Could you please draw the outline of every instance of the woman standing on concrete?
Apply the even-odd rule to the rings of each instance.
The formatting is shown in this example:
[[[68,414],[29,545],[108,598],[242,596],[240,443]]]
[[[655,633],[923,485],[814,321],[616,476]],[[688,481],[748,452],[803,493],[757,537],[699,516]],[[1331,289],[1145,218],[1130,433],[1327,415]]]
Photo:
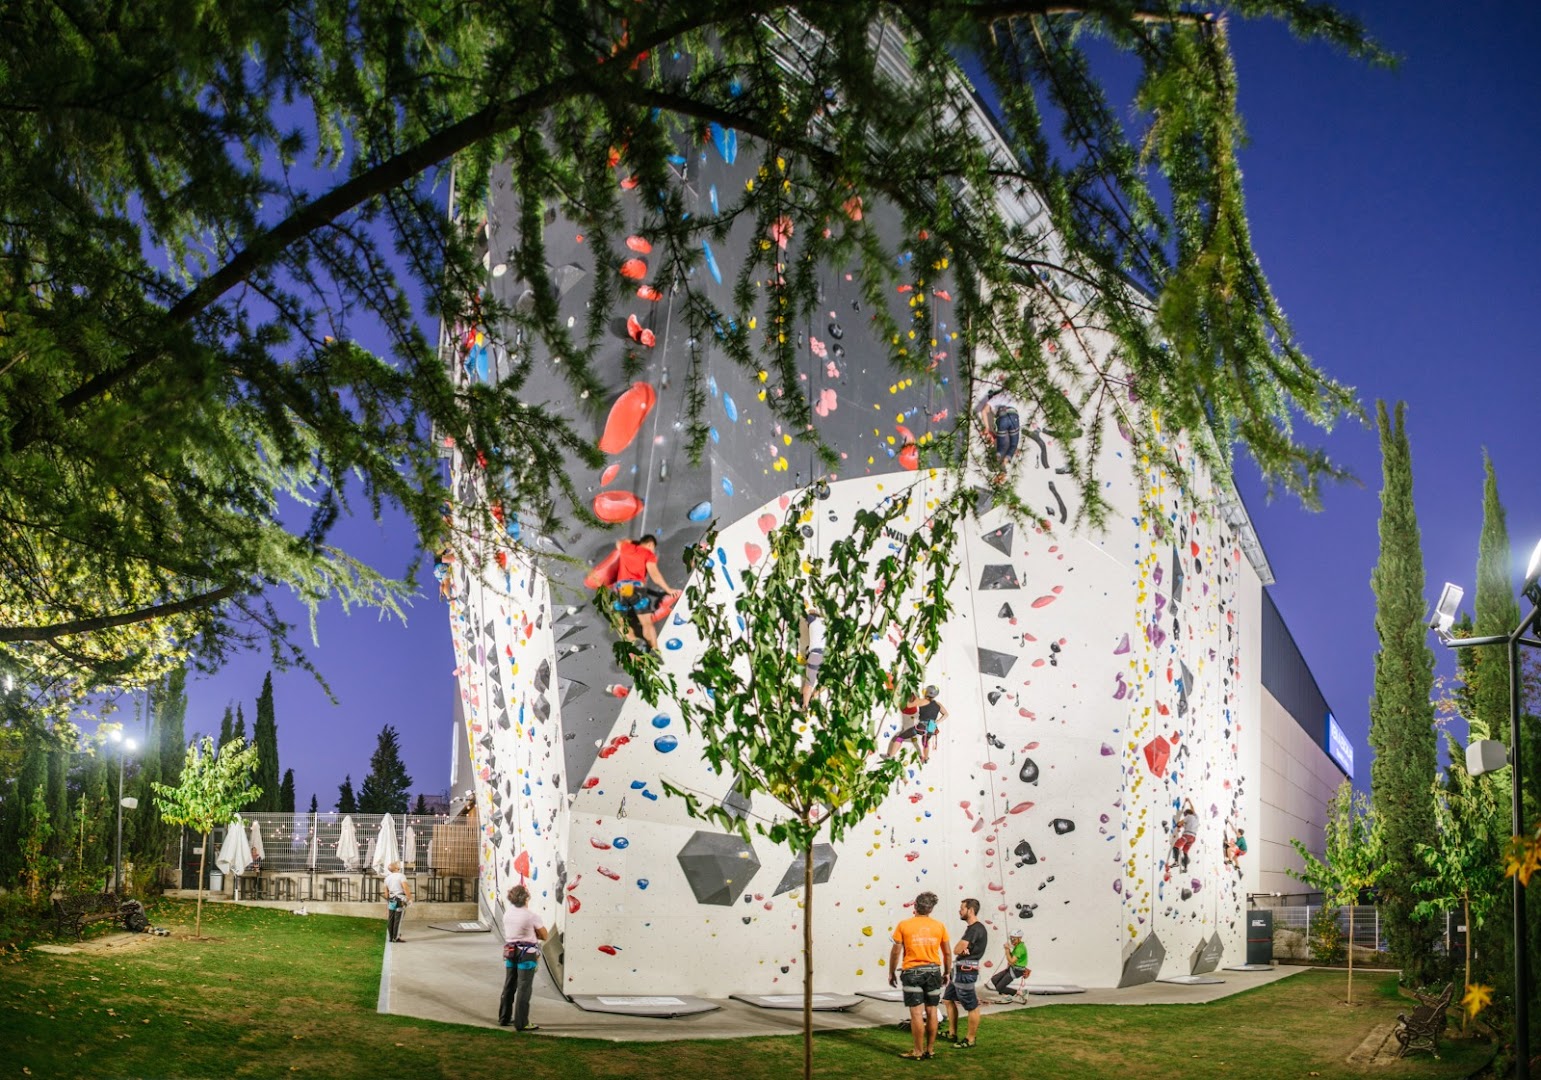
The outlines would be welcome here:
[[[510,888],[507,897],[510,905],[503,914],[505,980],[500,1002],[498,1021],[501,1026],[513,1025],[517,1031],[538,1030],[537,1026],[528,1024],[530,1001],[535,973],[540,957],[540,943],[546,940],[547,932],[539,916],[528,907],[529,891],[521,885]]]

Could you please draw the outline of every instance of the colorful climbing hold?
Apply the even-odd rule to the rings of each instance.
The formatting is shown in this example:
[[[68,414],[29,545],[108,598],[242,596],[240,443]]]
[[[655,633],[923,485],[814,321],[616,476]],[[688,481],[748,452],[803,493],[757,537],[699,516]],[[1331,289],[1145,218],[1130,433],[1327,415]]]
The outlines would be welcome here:
[[[626,449],[636,437],[644,420],[651,411],[657,399],[656,391],[649,383],[636,382],[620,395],[611,408],[598,448],[605,454],[616,454]]]
[[[605,522],[614,524],[628,521],[639,514],[644,506],[644,501],[634,493],[627,491],[603,491],[595,495],[593,502],[593,510],[596,517]]]

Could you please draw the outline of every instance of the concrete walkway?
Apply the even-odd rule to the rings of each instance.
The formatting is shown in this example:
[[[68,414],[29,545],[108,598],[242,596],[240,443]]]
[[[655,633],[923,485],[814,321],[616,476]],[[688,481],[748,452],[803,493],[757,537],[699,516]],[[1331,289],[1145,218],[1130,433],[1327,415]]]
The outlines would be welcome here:
[[[404,942],[386,945],[378,1011],[471,1026],[496,1028],[496,1013],[503,980],[500,938],[491,933],[451,933],[415,924],[403,929]],[[531,1010],[531,1023],[539,1025],[540,1034],[614,1041],[660,1041],[794,1035],[801,1032],[801,1011],[757,1008],[729,1000],[718,1000],[718,1011],[667,1019],[586,1012],[564,1000],[543,967],[537,974]],[[1051,1005],[1110,1005],[1201,1004],[1289,977],[1307,967],[1278,967],[1262,972],[1218,971],[1225,983],[1188,986],[1155,982],[1128,989],[1099,989],[1076,995],[1033,997],[1027,1005],[985,1006],[985,1017],[1014,1009]],[[814,1012],[815,1030],[839,1030],[876,1027],[898,1022],[905,1013],[900,1005],[868,1000],[848,1012]],[[667,985],[658,987],[657,994],[672,993]],[[874,985],[850,990],[880,989]]]

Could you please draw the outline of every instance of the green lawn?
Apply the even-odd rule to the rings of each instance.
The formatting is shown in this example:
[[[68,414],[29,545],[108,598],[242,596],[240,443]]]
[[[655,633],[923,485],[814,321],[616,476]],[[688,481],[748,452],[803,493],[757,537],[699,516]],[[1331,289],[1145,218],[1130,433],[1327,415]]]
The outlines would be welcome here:
[[[377,922],[337,917],[296,918],[284,911],[205,905],[203,942],[191,940],[192,904],[165,900],[152,909],[152,921],[175,929],[178,936],[107,954],[15,954],[0,965],[0,1070],[11,1076],[213,1077],[282,1076],[421,1078],[532,1078],[711,1077],[784,1080],[800,1071],[800,1041],[786,1038],[634,1044],[526,1036],[376,1014],[383,936]],[[1407,1008],[1390,977],[1358,975],[1354,990],[1365,1006],[1342,1006],[1343,974],[1310,972],[1206,1006],[1052,1006],[986,1017],[977,1050],[939,1049],[940,1062],[906,1063],[895,1057],[910,1041],[894,1027],[819,1035],[815,1051],[816,1075],[879,1080],[908,1071],[963,1078],[1082,1078],[1329,1077],[1464,1078],[1487,1060],[1487,1046],[1451,1041],[1439,1062],[1427,1057],[1360,1071],[1344,1062],[1369,1031]]]

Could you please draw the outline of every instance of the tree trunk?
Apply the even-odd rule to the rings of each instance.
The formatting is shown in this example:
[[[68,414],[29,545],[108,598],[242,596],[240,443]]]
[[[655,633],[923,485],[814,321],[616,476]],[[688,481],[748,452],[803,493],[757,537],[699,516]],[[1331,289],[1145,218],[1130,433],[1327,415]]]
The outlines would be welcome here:
[[[1355,906],[1351,903],[1349,914],[1349,929],[1347,953],[1348,957],[1348,989],[1347,1002],[1352,1006],[1352,988]]]
[[[803,1036],[804,1040],[803,1071],[804,1080],[812,1080],[812,1051],[813,940],[812,927],[814,871],[813,843],[811,841],[804,853],[804,861],[803,982],[804,999],[803,1008]]]
[[[1464,960],[1465,966],[1463,988],[1463,997],[1471,982],[1471,963],[1472,929],[1470,919],[1469,892],[1463,891],[1464,935]],[[1462,1007],[1461,1011],[1463,1035],[1466,1031],[1468,1023],[1468,1010]]]
[[[195,922],[195,938],[201,938],[201,911],[204,889],[205,871],[209,833],[205,832],[203,835],[200,853],[200,865],[198,879],[198,889]]]

